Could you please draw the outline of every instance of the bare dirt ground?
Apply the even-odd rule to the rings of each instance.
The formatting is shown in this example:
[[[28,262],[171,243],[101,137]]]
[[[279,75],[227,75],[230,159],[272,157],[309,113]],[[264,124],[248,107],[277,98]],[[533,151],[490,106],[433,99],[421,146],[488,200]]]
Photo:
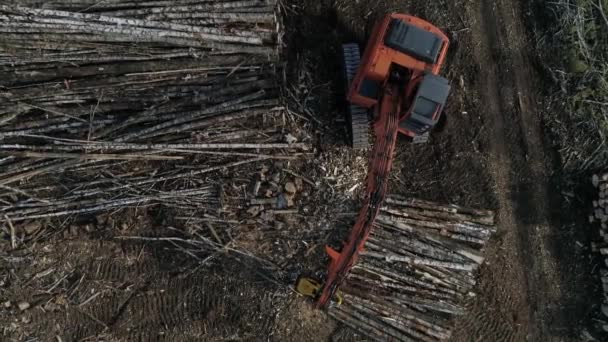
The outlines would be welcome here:
[[[453,43],[444,72],[453,85],[446,130],[432,137],[427,146],[415,146],[400,141],[389,191],[432,200],[499,210],[500,232],[488,250],[487,264],[481,271],[477,295],[469,304],[471,314],[456,322],[454,341],[574,341],[586,313],[577,308],[588,299],[583,294],[587,280],[579,275],[586,269],[572,235],[564,232],[560,188],[552,182],[558,164],[546,144],[541,117],[543,110],[543,80],[537,76],[534,66],[537,55],[526,27],[526,20],[533,20],[526,1],[510,0],[369,1],[321,0],[313,1],[286,1],[283,5],[286,25],[288,98],[297,111],[309,110],[315,123],[316,159],[307,164],[290,165],[290,169],[311,180],[316,186],[306,186],[298,203],[301,214],[280,224],[251,222],[246,234],[236,239],[234,244],[278,265],[282,273],[277,277],[258,272],[258,267],[229,260],[204,268],[195,260],[168,243],[116,242],[114,235],[167,235],[162,225],[172,221],[163,214],[133,211],[47,233],[48,237],[30,245],[19,254],[4,255],[0,262],[0,322],[6,336],[36,337],[43,341],[60,336],[65,340],[240,340],[255,341],[364,340],[339,326],[289,289],[300,272],[322,275],[326,261],[322,246],[327,243],[338,246],[349,230],[365,174],[365,155],[346,148],[341,98],[340,43],[355,41],[363,44],[375,18],[389,11],[409,12],[435,23],[450,35]],[[29,307],[20,311],[18,302],[26,302]],[[271,171],[285,165],[267,165]]]

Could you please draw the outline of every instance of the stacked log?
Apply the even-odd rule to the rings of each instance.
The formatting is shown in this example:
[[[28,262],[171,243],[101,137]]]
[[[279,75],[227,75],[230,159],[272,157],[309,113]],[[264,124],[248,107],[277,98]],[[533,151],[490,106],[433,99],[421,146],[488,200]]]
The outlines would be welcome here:
[[[608,172],[593,175],[591,180],[593,185],[598,191],[598,198],[592,202],[593,204],[593,213],[589,217],[589,222],[591,223],[598,222],[601,228],[600,233],[604,238],[604,234],[608,234]]]
[[[341,289],[345,303],[330,307],[329,314],[342,323],[377,341],[443,341],[451,336],[451,318],[464,313],[464,298],[473,295],[472,289],[475,284],[475,272],[484,261],[482,249],[496,230],[494,212],[401,197],[393,195],[388,197],[362,254]]]
[[[28,0],[7,0],[0,3],[0,217],[0,221],[20,221],[160,204],[188,209],[215,208],[220,204],[221,183],[202,177],[270,159],[294,159],[306,154],[309,145],[297,141],[296,118],[287,118],[279,99],[277,76],[281,31],[275,12],[276,0],[234,1],[216,0],[132,1],[62,0],[50,1]]]
[[[608,270],[606,267],[608,267],[608,171],[602,173],[594,174],[591,179],[593,185],[597,191],[597,198],[592,202],[593,206],[593,210],[589,217],[589,223],[596,224],[599,228],[599,232],[600,242],[592,242],[592,250],[600,254],[604,260],[606,266],[600,270],[600,279],[604,296],[608,301]],[[608,333],[608,302],[601,303],[602,329]]]

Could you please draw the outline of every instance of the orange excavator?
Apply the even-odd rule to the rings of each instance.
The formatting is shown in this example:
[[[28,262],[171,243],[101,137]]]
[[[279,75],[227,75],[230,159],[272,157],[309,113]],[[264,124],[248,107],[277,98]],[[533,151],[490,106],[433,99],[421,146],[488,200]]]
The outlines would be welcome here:
[[[320,283],[308,278],[299,278],[295,289],[302,294],[314,297],[318,308],[324,308],[331,302],[341,303],[342,297],[337,289],[355,263],[366,242],[386,195],[388,179],[392,164],[397,135],[401,133],[417,143],[426,142],[430,132],[444,116],[443,111],[450,89],[449,82],[438,74],[445,60],[450,40],[443,32],[429,22],[409,15],[393,13],[383,17],[375,25],[361,61],[357,44],[343,44],[345,76],[348,83],[347,98],[349,102],[349,119],[351,143],[354,148],[369,148],[370,122],[375,140],[371,151],[364,202],[349,236],[340,252],[326,246],[330,260],[325,282]]]

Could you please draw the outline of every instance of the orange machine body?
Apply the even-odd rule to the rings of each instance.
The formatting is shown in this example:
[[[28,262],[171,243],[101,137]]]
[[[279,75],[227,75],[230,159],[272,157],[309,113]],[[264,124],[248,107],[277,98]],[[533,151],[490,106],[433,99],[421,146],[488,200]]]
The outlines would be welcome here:
[[[348,98],[351,103],[363,107],[375,109],[373,127],[375,142],[371,152],[366,183],[366,193],[364,202],[348,238],[339,252],[330,247],[326,248],[330,260],[326,279],[317,301],[317,307],[323,308],[331,301],[339,286],[355,263],[368,238],[387,192],[387,185],[392,165],[397,133],[403,133],[412,136],[416,134],[401,126],[401,122],[417,115],[414,102],[420,98],[432,100],[432,92],[428,92],[423,80],[436,81],[440,79],[438,74],[444,62],[449,44],[448,38],[437,28],[424,20],[404,14],[389,14],[376,24],[360,65],[349,89]],[[401,20],[418,29],[433,33],[434,45],[434,61],[430,63],[422,58],[418,58],[393,49],[385,44],[385,38],[391,24],[396,19]],[[377,92],[372,96],[368,96],[361,89],[366,81],[377,84]],[[442,106],[431,107],[430,115],[421,121],[434,119],[441,114]],[[440,102],[445,101],[447,93],[443,90]],[[442,82],[438,89],[449,89]],[[425,39],[420,46],[424,46]],[[441,82],[448,81],[442,78]]]
[[[376,112],[374,117],[380,116],[377,96],[366,96],[362,91],[365,82],[377,83],[379,88],[384,88],[393,66],[397,65],[410,70],[410,78],[403,83],[407,85],[402,95],[404,99],[411,100],[423,75],[427,73],[438,75],[446,57],[449,45],[449,39],[441,30],[425,20],[406,14],[393,13],[387,15],[376,23],[371,34],[371,39],[366,47],[361,64],[347,94],[348,102],[367,108],[375,107]],[[441,45],[437,59],[433,62],[424,61],[385,45],[385,38],[391,23],[395,18],[418,28],[432,33],[441,39]],[[400,115],[400,122],[408,118],[411,101],[404,101]],[[413,137],[417,134],[400,125],[399,132],[408,136]],[[436,112],[434,120],[442,113]]]

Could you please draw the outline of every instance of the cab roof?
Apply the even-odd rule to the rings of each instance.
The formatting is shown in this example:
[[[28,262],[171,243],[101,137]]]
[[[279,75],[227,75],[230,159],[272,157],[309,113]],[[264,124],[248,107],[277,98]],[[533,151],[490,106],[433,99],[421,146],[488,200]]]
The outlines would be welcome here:
[[[392,19],[390,23],[388,31],[385,38],[385,45],[403,53],[410,55],[424,62],[431,64],[435,64],[439,56],[443,43],[443,39],[434,33],[420,28],[399,19]]]

